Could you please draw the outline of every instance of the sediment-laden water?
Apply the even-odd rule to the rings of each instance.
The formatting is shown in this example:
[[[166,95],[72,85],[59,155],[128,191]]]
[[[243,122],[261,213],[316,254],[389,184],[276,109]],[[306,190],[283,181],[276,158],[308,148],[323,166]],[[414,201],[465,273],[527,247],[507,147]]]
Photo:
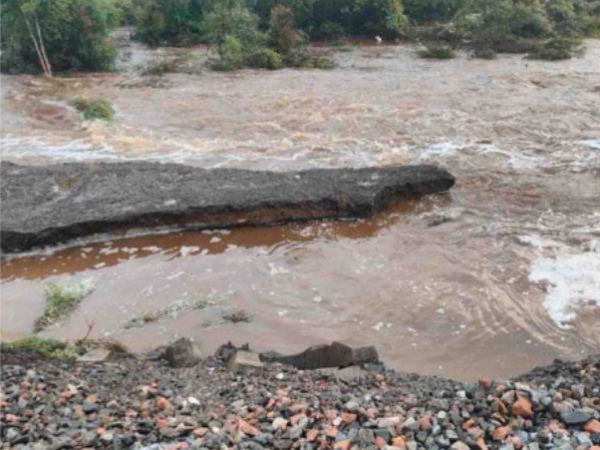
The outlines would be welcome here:
[[[402,204],[368,221],[297,224],[274,228],[253,228],[176,233],[80,246],[2,261],[2,338],[11,339],[28,334],[44,306],[44,287],[49,283],[65,284],[91,279],[96,288],[68,320],[45,331],[43,335],[73,339],[84,336],[89,322],[95,321],[94,334],[118,338],[137,351],[185,335],[201,341],[208,352],[225,341],[248,342],[259,350],[295,351],[315,343],[337,339],[353,345],[375,344],[385,360],[398,369],[463,378],[513,375],[558,357],[577,358],[600,349],[600,42],[588,40],[586,56],[561,63],[532,61],[516,56],[501,56],[495,61],[471,60],[465,56],[442,62],[421,60],[406,46],[359,46],[334,54],[339,68],[326,71],[292,70],[219,73],[170,74],[151,79],[137,75],[131,66],[155,57],[158,53],[133,46],[120,72],[46,80],[29,76],[2,77],[3,119],[1,132],[2,158],[22,163],[139,159],[180,162],[201,166],[285,170],[302,168],[431,163],[444,166],[459,179],[451,193]],[[82,122],[67,100],[74,97],[107,97],[118,112],[114,123]],[[222,316],[238,308],[250,313],[249,323],[227,323]],[[142,324],[138,318],[167,310],[158,320]],[[193,57],[204,58],[206,49],[190,50]]]

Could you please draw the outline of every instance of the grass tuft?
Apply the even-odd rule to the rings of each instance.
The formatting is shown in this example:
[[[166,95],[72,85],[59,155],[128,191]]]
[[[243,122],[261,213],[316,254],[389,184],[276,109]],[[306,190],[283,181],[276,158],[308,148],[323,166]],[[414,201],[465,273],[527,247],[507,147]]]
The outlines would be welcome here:
[[[242,309],[238,309],[230,312],[224,315],[223,318],[226,322],[237,323],[245,323],[251,321],[251,315],[246,311]]]
[[[42,316],[35,321],[34,326],[34,331],[38,332],[55,323],[72,312],[84,298],[94,290],[94,285],[92,280],[85,280],[78,283],[66,286],[61,286],[51,283],[47,286],[45,291],[46,303],[46,308]]]
[[[42,338],[35,336],[30,336],[8,344],[9,348],[34,351],[47,357],[59,359],[74,359],[76,356],[76,352],[75,348],[66,343],[54,339]]]

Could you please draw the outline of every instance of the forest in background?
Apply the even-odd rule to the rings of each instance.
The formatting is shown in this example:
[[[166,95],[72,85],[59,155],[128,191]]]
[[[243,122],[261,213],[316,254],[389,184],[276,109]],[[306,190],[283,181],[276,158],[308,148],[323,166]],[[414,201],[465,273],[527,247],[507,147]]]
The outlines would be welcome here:
[[[186,47],[208,42],[216,56],[210,65],[217,70],[234,70],[246,67],[277,69],[284,67],[304,67],[327,68],[333,63],[324,58],[312,55],[307,44],[313,41],[342,42],[345,38],[360,37],[389,42],[402,41],[422,43],[421,57],[451,58],[455,49],[467,49],[474,57],[493,58],[499,52],[528,54],[532,58],[554,60],[567,59],[581,51],[581,38],[600,36],[600,0],[3,0],[1,4],[1,68],[4,73],[43,73],[50,77],[55,72],[112,70],[117,53],[112,33],[119,26],[131,26],[134,38],[151,46],[171,46]]]

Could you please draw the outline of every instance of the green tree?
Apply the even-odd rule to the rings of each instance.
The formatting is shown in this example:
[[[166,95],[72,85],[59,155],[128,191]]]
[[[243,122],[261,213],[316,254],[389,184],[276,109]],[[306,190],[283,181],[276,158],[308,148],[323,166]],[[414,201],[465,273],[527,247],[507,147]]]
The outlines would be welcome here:
[[[207,8],[208,0],[134,0],[133,11],[135,19],[135,36],[141,41],[153,46],[164,44],[180,46],[191,45],[199,42],[202,37],[200,27],[205,9]]]
[[[362,35],[380,35],[384,37],[391,38],[399,36],[402,32],[406,24],[406,17],[405,17],[401,0],[355,0],[353,11],[353,26],[352,30],[353,34]]]
[[[3,0],[1,6],[1,61],[2,71],[12,73],[41,71],[47,76],[52,76],[53,71],[107,70],[111,68],[116,56],[116,49],[109,38],[109,34],[118,23],[118,13],[110,0]]]
[[[232,70],[240,68],[243,64],[244,55],[250,55],[262,47],[266,37],[258,31],[258,17],[249,11],[243,0],[220,0],[215,3],[210,11],[206,13],[202,25],[202,30],[207,41],[214,46],[219,57],[220,63],[218,67],[225,70]]]

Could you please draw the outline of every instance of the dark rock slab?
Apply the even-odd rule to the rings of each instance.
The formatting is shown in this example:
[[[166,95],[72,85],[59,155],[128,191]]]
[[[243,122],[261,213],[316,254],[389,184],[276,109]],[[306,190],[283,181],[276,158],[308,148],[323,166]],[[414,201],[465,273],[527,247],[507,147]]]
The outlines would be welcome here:
[[[265,353],[261,354],[261,359],[266,362],[274,362],[293,366],[299,369],[305,370],[323,368],[357,366],[368,363],[375,363],[379,361],[378,354],[375,348],[370,346],[355,349],[342,343],[336,342],[331,343],[333,344],[312,346],[300,353],[295,355],[283,356],[273,352]]]
[[[99,234],[156,230],[177,226],[194,228],[229,227],[239,225],[265,225],[322,218],[369,216],[383,209],[392,201],[450,190],[455,180],[446,170],[427,165],[360,169],[318,169],[294,172],[275,172],[228,169],[202,169],[183,165],[142,162],[108,163],[70,163],[45,166],[23,166],[3,161],[0,168],[2,209],[0,217],[1,250],[7,254],[67,242],[73,239]]]

